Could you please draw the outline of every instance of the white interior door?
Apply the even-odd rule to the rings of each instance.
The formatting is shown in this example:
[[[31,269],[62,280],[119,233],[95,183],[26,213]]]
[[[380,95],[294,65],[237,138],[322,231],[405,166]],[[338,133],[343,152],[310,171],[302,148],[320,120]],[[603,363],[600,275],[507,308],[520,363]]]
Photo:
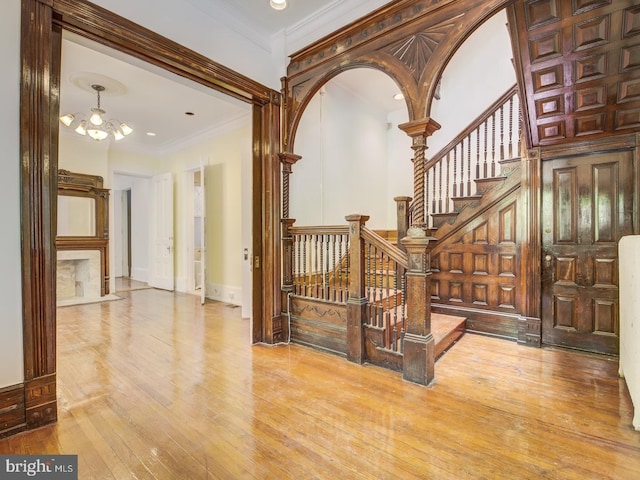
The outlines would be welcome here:
[[[150,265],[149,286],[174,291],[174,252],[173,197],[173,173],[166,173],[152,177],[152,184],[150,230]]]
[[[206,260],[207,256],[206,245],[206,206],[205,169],[204,165],[200,165],[200,186],[199,205],[198,205],[201,216],[200,241],[201,251],[200,268],[201,290],[200,288],[201,304],[204,305],[206,297]]]

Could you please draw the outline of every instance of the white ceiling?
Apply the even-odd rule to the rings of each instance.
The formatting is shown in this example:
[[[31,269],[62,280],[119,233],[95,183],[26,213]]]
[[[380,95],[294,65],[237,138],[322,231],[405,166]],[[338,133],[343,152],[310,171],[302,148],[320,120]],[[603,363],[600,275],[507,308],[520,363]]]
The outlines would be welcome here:
[[[91,107],[96,107],[96,95],[90,86],[95,82],[108,88],[101,95],[101,105],[107,119],[113,118],[128,123],[135,132],[117,143],[118,148],[158,155],[176,150],[246,120],[250,115],[250,105],[121,53],[65,31],[62,52],[62,75],[60,99],[60,113],[88,114]],[[315,12],[343,2],[345,0],[288,0],[288,7],[283,11],[273,11],[266,0],[188,0],[194,3],[205,3],[231,15],[239,22],[270,34],[304,20]],[[333,80],[354,94],[379,103],[380,108],[390,111],[399,108],[398,102],[391,99],[397,89],[391,80],[383,74],[371,75],[370,69],[356,69],[341,74]],[[62,134],[79,136],[61,123],[60,130]],[[153,138],[147,132],[157,133]],[[193,112],[193,117],[184,112]]]

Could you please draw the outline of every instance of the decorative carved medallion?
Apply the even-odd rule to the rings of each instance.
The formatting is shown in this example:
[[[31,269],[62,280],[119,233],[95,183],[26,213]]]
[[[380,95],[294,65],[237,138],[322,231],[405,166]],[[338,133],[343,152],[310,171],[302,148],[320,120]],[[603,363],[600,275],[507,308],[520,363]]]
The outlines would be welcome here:
[[[445,23],[438,24],[419,33],[413,34],[406,38],[392,45],[387,51],[397,59],[405,64],[415,79],[419,80],[429,60],[441,42],[448,34],[457,21],[464,14],[461,14]]]

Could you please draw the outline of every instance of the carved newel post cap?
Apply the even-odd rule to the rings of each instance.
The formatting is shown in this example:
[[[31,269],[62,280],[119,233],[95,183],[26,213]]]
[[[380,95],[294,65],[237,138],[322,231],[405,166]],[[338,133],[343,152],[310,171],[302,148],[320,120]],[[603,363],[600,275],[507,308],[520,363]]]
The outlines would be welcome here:
[[[421,227],[417,226],[411,226],[407,231],[407,237],[414,239],[424,238],[428,243],[428,239],[426,235],[426,231]]]

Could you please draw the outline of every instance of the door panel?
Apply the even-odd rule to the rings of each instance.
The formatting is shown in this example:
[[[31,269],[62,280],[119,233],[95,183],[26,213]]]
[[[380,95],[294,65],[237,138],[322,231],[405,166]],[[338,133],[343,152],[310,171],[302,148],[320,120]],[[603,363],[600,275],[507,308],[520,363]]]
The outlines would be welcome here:
[[[151,216],[150,241],[151,245],[150,254],[150,273],[148,282],[150,286],[167,290],[174,290],[174,246],[173,241],[174,237],[173,212],[173,173],[167,173],[152,177]]]
[[[559,345],[601,353],[618,354],[618,267],[617,244],[622,235],[632,234],[633,170],[632,152],[626,151],[548,161],[543,164],[543,184],[542,211],[543,219],[542,335],[543,343]]]

